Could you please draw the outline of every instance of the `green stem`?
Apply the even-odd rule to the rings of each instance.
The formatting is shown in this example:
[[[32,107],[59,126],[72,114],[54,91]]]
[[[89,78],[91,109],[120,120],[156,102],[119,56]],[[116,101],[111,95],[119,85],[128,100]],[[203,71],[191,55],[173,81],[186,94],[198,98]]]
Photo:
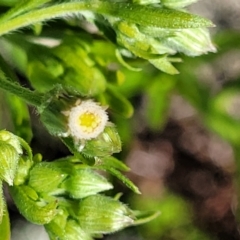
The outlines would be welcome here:
[[[42,9],[32,11],[14,18],[4,23],[0,26],[0,36],[20,28],[24,27],[44,21],[56,18],[67,16],[72,13],[78,13],[80,12],[78,11],[91,9],[90,5],[85,3],[86,2],[83,2],[79,3],[71,3],[61,4],[49,7]]]
[[[26,102],[36,107],[40,107],[42,103],[42,98],[43,96],[28,89],[23,87],[16,83],[7,80],[2,71],[0,69],[0,88],[19,97],[25,101]]]
[[[2,16],[1,15],[0,22],[1,23],[2,23],[23,13],[35,9],[33,8],[39,7],[44,4],[51,1],[52,0],[21,0],[16,6],[12,8]]]

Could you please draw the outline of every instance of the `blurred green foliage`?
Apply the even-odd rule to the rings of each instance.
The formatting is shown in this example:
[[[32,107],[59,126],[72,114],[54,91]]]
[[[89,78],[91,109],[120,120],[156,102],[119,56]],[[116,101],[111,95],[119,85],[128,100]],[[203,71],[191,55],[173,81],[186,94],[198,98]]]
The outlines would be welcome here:
[[[9,9],[6,15],[2,14],[0,30],[0,47],[1,87],[6,90],[5,84],[9,83],[9,92],[0,92],[5,105],[0,124],[1,128],[9,124],[4,118],[5,114],[10,116],[10,130],[20,138],[25,139],[23,156],[13,158],[19,169],[10,173],[15,186],[11,186],[11,193],[17,206],[26,218],[39,224],[45,224],[51,239],[80,236],[87,239],[124,228],[138,223],[137,214],[116,198],[110,198],[96,193],[112,188],[111,184],[104,178],[96,174],[94,170],[103,170],[115,176],[134,192],[139,193],[138,188],[120,172],[128,170],[127,166],[110,155],[120,152],[123,144],[123,156],[130,148],[135,136],[134,115],[134,108],[140,108],[146,127],[157,133],[164,129],[169,117],[169,111],[172,95],[178,94],[194,107],[207,129],[217,134],[232,145],[236,153],[236,158],[240,158],[239,143],[240,138],[239,85],[239,76],[214,91],[202,81],[200,69],[207,64],[211,66],[223,55],[239,47],[239,32],[221,32],[214,37],[214,42],[220,51],[199,57],[207,52],[215,52],[215,47],[211,42],[207,27],[213,26],[210,21],[189,13],[180,9],[194,1],[163,0],[157,8],[154,4],[161,1],[94,1],[92,5],[87,1],[64,1],[60,4],[56,1],[41,0],[37,1],[23,1],[22,5],[15,1],[0,1],[0,9],[2,13]],[[129,201],[136,209],[160,211],[161,216],[138,229],[144,239],[184,239],[188,240],[209,239],[206,235],[195,227],[191,220],[192,216],[187,203],[181,198],[166,192],[161,197],[153,199],[147,197],[131,196]],[[82,101],[92,98],[108,109],[110,121],[99,136],[88,141],[77,141],[67,134],[67,120],[62,112],[70,109],[80,97]],[[61,159],[68,164],[61,167],[58,161],[48,164],[27,156],[26,143],[31,144],[32,136],[31,119],[27,106],[18,96],[36,107],[36,111],[41,115],[40,119],[50,134],[60,138],[77,160],[71,158]],[[51,17],[51,10],[64,10],[63,6],[71,10],[71,14],[76,13],[75,7],[89,7],[91,14],[84,12],[79,16],[66,17],[67,12]],[[3,215],[2,227],[7,239],[9,234],[7,215]],[[54,22],[49,22],[45,27],[37,17],[46,16],[43,21],[58,17],[65,19]],[[30,28],[9,34],[5,34],[28,25],[23,17],[29,20]],[[104,221],[96,222],[95,218],[99,215],[103,220],[104,212],[109,211]],[[148,214],[141,222],[147,221],[157,214]],[[25,85],[29,86],[31,90],[16,84],[20,80]],[[51,175],[52,179],[48,182],[44,175]],[[138,101],[139,95],[144,99],[144,104]],[[92,181],[96,181],[99,187],[93,186]],[[80,166],[88,171],[82,171],[77,168]],[[78,189],[80,183],[85,190]],[[182,54],[190,56],[199,56],[195,58],[187,57]],[[92,24],[86,26],[86,20]],[[5,202],[1,197],[1,206]],[[93,23],[99,28],[97,32]],[[43,185],[39,186],[40,179]]]

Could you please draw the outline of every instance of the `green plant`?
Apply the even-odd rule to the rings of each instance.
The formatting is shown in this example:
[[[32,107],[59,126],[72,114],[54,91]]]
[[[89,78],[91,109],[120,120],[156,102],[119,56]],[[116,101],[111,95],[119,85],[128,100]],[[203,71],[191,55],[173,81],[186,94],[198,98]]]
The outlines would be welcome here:
[[[129,167],[111,155],[121,151],[121,140],[113,122],[132,117],[133,108],[122,88],[123,81],[132,83],[127,79],[131,74],[141,81],[145,73],[140,74],[141,69],[154,67],[169,74],[177,74],[178,70],[171,64],[182,60],[178,57],[171,56],[179,52],[192,56],[196,56],[215,51],[206,28],[214,26],[210,21],[187,12],[184,8],[194,0],[134,1],[89,0],[81,1],[26,0],[20,2],[16,1],[1,1],[0,34],[1,53],[0,64],[0,88],[4,90],[2,98],[9,111],[13,127],[11,133],[3,129],[0,133],[0,179],[9,185],[10,193],[21,214],[31,222],[44,225],[51,239],[91,239],[107,233],[111,233],[126,227],[146,222],[156,217],[158,212],[141,213],[134,211],[119,201],[119,195],[111,198],[99,193],[113,188],[112,184],[95,170],[103,170],[117,177],[128,187],[136,193],[140,193],[138,189],[121,171],[127,171]],[[50,162],[44,161],[38,152],[33,156],[30,143],[32,136],[29,113],[26,104],[33,105],[49,133],[61,139],[73,155]],[[150,94],[159,94],[156,89],[163,88],[163,101],[175,84],[174,78],[152,82],[157,84],[148,90]],[[9,239],[9,226],[6,211],[6,204],[1,192],[0,205],[1,231],[6,235],[4,239]],[[31,89],[19,84],[19,77],[30,85]],[[155,120],[151,118],[154,127],[162,109],[160,105]],[[91,33],[92,26],[97,26],[98,30]],[[58,18],[58,21],[44,22]],[[90,27],[85,23],[90,22]]]

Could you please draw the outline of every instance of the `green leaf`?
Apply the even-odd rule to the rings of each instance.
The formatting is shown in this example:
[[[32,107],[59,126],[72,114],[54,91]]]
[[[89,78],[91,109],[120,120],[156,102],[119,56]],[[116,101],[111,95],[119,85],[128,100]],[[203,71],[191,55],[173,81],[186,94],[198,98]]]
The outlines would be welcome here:
[[[167,58],[166,56],[162,56],[164,57],[160,57],[156,59],[149,59],[149,62],[155,66],[157,68],[162,71],[172,75],[178,74],[179,72],[170,62]]]
[[[97,168],[102,169],[108,172],[119,179],[119,180],[123,182],[123,184],[124,184],[135,193],[140,194],[141,194],[141,193],[138,188],[131,180],[126,177],[119,171],[112,167],[108,167],[103,165],[104,166],[100,166]]]
[[[121,171],[128,171],[131,169],[128,166],[121,161],[116,158],[112,156],[108,156],[110,157],[106,157],[99,159],[99,163],[101,166],[102,167],[107,167],[105,168],[111,167]]]

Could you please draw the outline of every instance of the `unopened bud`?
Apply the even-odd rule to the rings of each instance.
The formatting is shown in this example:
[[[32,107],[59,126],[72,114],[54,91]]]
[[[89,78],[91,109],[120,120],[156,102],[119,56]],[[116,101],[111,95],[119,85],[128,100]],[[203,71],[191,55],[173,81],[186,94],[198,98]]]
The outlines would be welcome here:
[[[193,29],[183,29],[175,32],[174,36],[165,39],[163,42],[166,46],[172,47],[172,48],[189,56],[198,56],[203,54],[207,54],[209,52],[216,52],[216,48],[215,47],[212,43],[210,37],[209,31],[207,29],[203,28],[197,28]]]
[[[65,180],[61,186],[61,188],[64,188],[66,192],[68,192],[71,197],[79,199],[79,198],[83,198],[100,192],[108,190],[113,188],[112,184],[109,183],[104,177],[89,169],[82,169],[75,172],[75,173]]]
[[[134,223],[133,214],[131,210],[125,205],[119,201],[102,195],[94,195],[83,199],[79,204],[79,209],[77,213],[78,218],[80,226],[83,230],[89,233],[94,234],[101,234],[114,232],[124,228],[133,224]]]
[[[86,142],[82,152],[84,154],[87,156],[95,157],[95,156],[99,157],[103,157],[108,156],[121,151],[121,141],[117,131],[115,127],[113,126],[106,126],[104,130],[97,138],[87,141]]]
[[[19,159],[19,155],[15,148],[11,145],[5,142],[1,141],[0,142],[0,179],[6,181],[9,185],[13,185],[13,181],[16,173]]]
[[[57,208],[58,204],[56,199],[51,199],[51,201],[47,200],[46,202],[44,199],[39,199],[38,195],[35,191],[35,190],[28,186],[24,185],[18,185],[20,186],[16,186],[10,187],[10,193],[17,207],[22,215],[29,221],[36,224],[40,224],[40,225],[49,223],[55,216],[57,213]]]

